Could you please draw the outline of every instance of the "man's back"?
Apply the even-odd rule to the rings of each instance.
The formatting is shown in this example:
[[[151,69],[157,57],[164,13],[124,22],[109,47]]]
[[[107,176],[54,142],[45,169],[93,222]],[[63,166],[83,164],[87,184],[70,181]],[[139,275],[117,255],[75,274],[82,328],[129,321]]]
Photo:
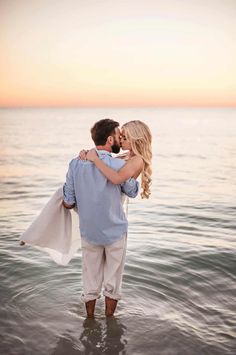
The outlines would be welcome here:
[[[81,236],[85,238],[90,243],[98,245],[105,245],[113,243],[119,239],[127,230],[128,223],[121,203],[121,186],[110,183],[102,173],[97,169],[93,163],[77,159],[73,159],[70,164],[64,189],[64,201],[70,204],[76,203],[80,221],[80,230]],[[99,157],[109,166],[118,171],[124,164],[123,160],[112,157],[110,153],[104,150],[99,150]],[[137,195],[138,187],[136,182],[133,180],[126,183],[125,189],[130,191],[129,197],[134,197]]]

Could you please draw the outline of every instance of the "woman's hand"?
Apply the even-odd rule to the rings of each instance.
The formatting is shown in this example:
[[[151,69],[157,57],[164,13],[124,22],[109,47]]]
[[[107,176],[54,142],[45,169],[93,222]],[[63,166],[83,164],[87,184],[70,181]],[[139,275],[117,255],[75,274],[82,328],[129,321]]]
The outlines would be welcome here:
[[[87,156],[88,150],[81,150],[78,157],[77,158],[77,159],[86,160],[87,160]]]
[[[94,162],[95,159],[98,158],[98,155],[95,149],[94,148],[90,150],[89,150],[86,156],[87,160],[91,160],[89,161]]]

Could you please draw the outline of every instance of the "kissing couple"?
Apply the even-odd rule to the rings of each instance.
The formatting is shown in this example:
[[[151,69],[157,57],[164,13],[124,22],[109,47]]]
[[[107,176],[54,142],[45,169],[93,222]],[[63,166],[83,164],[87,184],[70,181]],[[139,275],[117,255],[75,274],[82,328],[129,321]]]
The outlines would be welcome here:
[[[91,129],[91,136],[96,147],[88,151],[81,151],[79,157],[74,159],[70,162],[63,187],[56,192],[38,217],[21,237],[21,244],[31,244],[42,248],[52,256],[55,261],[61,260],[61,264],[67,264],[78,249],[80,242],[82,247],[82,276],[83,284],[82,299],[85,304],[87,317],[94,317],[96,301],[101,295],[102,287],[105,298],[105,313],[107,317],[112,316],[121,297],[121,287],[126,253],[128,222],[124,207],[124,197],[134,198],[138,195],[139,187],[138,176],[141,180],[141,198],[149,198],[151,181],[152,137],[149,127],[142,121],[136,120],[128,122],[119,129],[119,123],[110,119],[104,119],[95,123]],[[120,147],[127,153],[114,157],[111,153],[119,153]]]

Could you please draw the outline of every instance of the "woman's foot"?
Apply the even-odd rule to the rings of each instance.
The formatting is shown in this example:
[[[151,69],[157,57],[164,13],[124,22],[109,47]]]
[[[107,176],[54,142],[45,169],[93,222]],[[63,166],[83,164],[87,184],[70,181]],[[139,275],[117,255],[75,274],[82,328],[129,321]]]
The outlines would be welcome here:
[[[105,313],[107,317],[112,317],[115,311],[117,304],[118,301],[114,299],[108,298],[110,297],[105,297],[105,307],[106,305]]]

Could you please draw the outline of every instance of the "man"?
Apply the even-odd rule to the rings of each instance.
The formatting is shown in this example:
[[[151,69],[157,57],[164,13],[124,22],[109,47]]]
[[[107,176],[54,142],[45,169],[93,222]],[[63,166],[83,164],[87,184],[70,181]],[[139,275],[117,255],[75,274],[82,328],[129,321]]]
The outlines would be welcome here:
[[[80,230],[82,241],[83,283],[83,291],[82,298],[85,303],[88,317],[93,317],[95,307],[96,299],[100,297],[100,293],[103,285],[104,289],[105,302],[106,308],[105,312],[108,317],[113,315],[116,308],[117,302],[121,297],[120,291],[124,266],[128,223],[121,202],[121,192],[125,193],[128,197],[136,197],[138,193],[138,184],[135,179],[130,179],[126,182],[120,185],[114,185],[107,180],[96,167],[93,163],[74,158],[70,163],[63,189],[64,193],[64,199],[63,203],[66,208],[70,208],[77,207],[80,221]],[[109,119],[105,119],[97,122],[91,129],[91,135],[100,158],[109,166],[118,171],[125,163],[122,159],[112,158],[111,153],[118,153],[120,149],[120,138],[119,123]]]

